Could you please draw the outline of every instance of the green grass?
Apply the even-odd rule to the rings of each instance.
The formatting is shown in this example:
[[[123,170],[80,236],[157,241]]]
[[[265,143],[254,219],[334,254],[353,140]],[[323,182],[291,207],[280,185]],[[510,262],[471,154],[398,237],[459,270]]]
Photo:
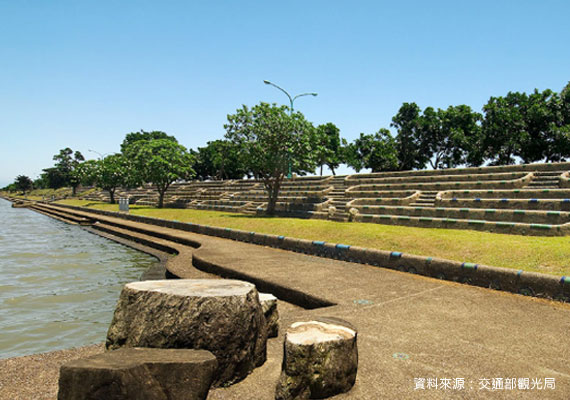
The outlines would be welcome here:
[[[225,212],[184,209],[159,209],[141,206],[130,206],[133,214],[249,231],[344,244],[446,259],[559,275],[570,275],[570,241],[568,237],[546,237],[511,235],[465,230],[419,228],[369,223],[341,222],[272,217],[257,217]],[[65,204],[78,205],[113,211],[118,211],[118,205],[78,200],[61,200]]]

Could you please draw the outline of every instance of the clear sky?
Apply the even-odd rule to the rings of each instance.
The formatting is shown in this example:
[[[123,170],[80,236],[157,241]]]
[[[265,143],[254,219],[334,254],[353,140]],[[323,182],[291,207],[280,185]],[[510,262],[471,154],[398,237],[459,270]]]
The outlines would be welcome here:
[[[141,130],[161,130],[173,135],[185,146],[194,148],[223,137],[225,118],[243,104],[254,105],[261,101],[287,104],[286,96],[262,82],[266,78],[294,94],[315,91],[319,96],[299,98],[294,106],[316,125],[332,121],[340,128],[342,136],[351,141],[361,133],[373,133],[388,124],[403,102],[415,102],[422,108],[466,104],[479,112],[490,96],[505,95],[508,91],[561,90],[570,79],[570,1],[514,1],[313,1],[116,1],[0,0],[0,187],[12,182],[19,173],[36,178],[43,168],[53,166],[52,156],[65,146],[80,151],[88,158],[98,157],[90,149],[103,154],[116,152],[126,133]]]

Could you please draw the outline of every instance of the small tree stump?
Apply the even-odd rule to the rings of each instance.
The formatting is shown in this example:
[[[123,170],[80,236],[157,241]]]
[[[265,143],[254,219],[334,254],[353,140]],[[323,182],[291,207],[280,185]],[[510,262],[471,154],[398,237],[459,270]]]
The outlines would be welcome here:
[[[267,330],[269,338],[277,337],[279,329],[279,315],[277,305],[277,298],[271,294],[267,293],[259,293],[259,297],[263,312],[265,317]]]
[[[58,400],[101,400],[201,400],[206,399],[217,365],[216,357],[206,350],[170,349],[126,348],[101,354],[83,359],[75,360],[63,365],[60,369]]]
[[[265,322],[255,285],[237,280],[209,279],[183,280],[159,280],[128,283],[122,290],[111,325],[108,331],[106,345],[106,349],[117,349],[121,347],[141,347],[195,349],[203,349],[211,351],[217,357],[218,367],[213,381],[214,386],[228,385],[244,378],[257,366],[262,365],[266,358],[266,348],[267,334]]]
[[[281,374],[277,385],[275,399],[279,400],[324,398],[349,391],[354,384],[356,378],[358,362],[357,341],[357,332],[348,322],[334,318],[320,318],[314,321],[293,323],[286,333],[284,345],[284,356]]]

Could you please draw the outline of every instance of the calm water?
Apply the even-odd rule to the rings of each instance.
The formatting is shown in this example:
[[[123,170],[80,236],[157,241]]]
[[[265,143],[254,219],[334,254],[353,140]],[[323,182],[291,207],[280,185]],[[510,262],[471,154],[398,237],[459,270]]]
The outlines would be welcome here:
[[[103,342],[120,292],[124,283],[137,280],[145,269],[157,261],[150,256],[89,233],[76,226],[66,224],[26,209],[13,209],[8,201],[0,199],[0,358],[17,356]]]

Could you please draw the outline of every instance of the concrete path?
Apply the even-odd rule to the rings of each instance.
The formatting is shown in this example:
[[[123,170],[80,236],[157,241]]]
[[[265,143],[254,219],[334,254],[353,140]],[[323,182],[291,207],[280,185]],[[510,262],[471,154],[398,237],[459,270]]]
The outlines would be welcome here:
[[[99,220],[100,226],[140,241],[153,241],[176,251],[180,254],[168,261],[167,269],[182,278],[209,277],[213,274],[252,281],[263,291],[271,292],[281,299],[310,309],[284,304],[280,311],[282,331],[279,338],[271,339],[268,348],[268,361],[244,381],[229,388],[212,390],[209,399],[272,399],[281,364],[283,338],[282,333],[291,322],[310,319],[316,316],[333,316],[345,319],[358,328],[359,364],[357,382],[351,392],[334,398],[369,399],[454,398],[570,399],[570,305],[532,298],[413,275],[366,265],[338,261],[150,225],[84,212],[72,211],[77,215]]]

